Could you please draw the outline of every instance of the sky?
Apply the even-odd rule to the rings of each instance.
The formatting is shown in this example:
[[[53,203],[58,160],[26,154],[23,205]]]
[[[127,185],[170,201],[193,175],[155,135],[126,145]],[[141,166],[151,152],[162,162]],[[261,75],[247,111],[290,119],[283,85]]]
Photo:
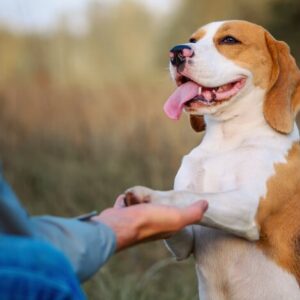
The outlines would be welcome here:
[[[41,31],[50,30],[54,28],[58,17],[62,14],[67,14],[73,19],[72,22],[82,23],[83,27],[83,21],[82,14],[86,6],[89,2],[89,0],[0,0],[0,23],[18,31],[29,30]],[[170,3],[174,3],[174,0],[133,0],[145,5],[152,11],[156,13],[165,13],[172,7]],[[101,3],[115,3],[126,0],[95,0]]]

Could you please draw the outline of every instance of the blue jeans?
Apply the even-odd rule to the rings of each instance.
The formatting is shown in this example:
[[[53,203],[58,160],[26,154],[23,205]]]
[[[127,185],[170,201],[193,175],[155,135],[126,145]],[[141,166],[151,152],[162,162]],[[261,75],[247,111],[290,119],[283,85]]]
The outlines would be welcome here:
[[[63,254],[45,242],[29,238],[9,235],[0,235],[0,299],[3,300],[57,300],[55,299],[64,300],[83,300],[85,297],[80,287],[80,285],[72,269],[70,264]]]

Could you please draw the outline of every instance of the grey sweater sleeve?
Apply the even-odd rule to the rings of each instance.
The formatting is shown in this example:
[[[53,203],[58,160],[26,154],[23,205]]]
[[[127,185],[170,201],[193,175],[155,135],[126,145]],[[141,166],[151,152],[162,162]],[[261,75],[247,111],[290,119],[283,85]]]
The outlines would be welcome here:
[[[49,242],[64,253],[70,261],[80,281],[84,281],[96,272],[108,259],[115,251],[116,245],[116,238],[114,232],[110,228],[103,224],[97,222],[87,221],[81,221],[77,219],[69,219],[50,216],[33,217],[29,217],[26,211],[21,205],[16,196],[10,187],[0,174],[0,233],[24,235],[35,238],[38,238]]]

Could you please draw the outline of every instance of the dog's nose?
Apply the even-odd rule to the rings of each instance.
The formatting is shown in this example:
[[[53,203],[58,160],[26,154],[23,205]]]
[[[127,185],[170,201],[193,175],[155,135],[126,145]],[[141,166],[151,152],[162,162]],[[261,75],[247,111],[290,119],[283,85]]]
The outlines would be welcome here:
[[[190,46],[184,45],[177,45],[171,49],[169,54],[172,65],[177,67],[183,63],[185,62],[187,57],[192,57],[194,54],[194,52]]]

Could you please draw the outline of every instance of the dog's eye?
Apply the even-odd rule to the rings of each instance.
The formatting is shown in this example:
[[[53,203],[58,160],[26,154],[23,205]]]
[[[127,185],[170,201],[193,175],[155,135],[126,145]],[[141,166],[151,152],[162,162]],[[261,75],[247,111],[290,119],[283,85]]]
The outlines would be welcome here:
[[[232,36],[228,36],[230,35],[226,36],[220,39],[219,44],[230,44],[228,45],[236,44],[240,44],[241,42]]]
[[[191,43],[196,43],[198,41],[194,38],[190,38],[189,41]]]

